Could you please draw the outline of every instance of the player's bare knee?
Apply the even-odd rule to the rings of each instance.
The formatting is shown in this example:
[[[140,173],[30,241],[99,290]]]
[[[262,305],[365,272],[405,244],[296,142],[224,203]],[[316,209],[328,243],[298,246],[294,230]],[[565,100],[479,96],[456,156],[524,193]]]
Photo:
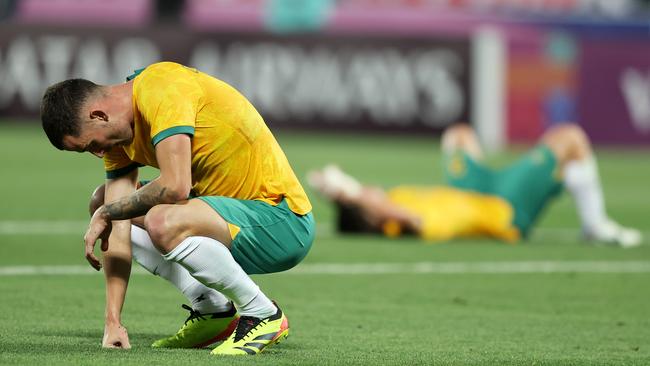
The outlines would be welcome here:
[[[171,251],[187,237],[200,235],[207,236],[199,231],[182,205],[170,205],[164,204],[155,206],[144,216],[144,225],[151,238],[154,245],[162,254],[167,253]]]
[[[477,159],[482,158],[482,150],[475,131],[470,125],[463,123],[448,127],[442,135],[441,144],[442,151],[448,155],[457,151],[465,151],[473,157]]]
[[[588,144],[588,138],[584,130],[578,125],[574,123],[568,123],[564,125],[566,130],[566,134],[570,136],[569,138],[573,140],[577,144],[582,146]]]
[[[461,133],[468,133],[473,132],[473,128],[469,124],[464,122],[459,122],[461,123],[456,123],[446,128],[445,133],[444,131],[445,134],[450,133],[448,134]]]
[[[561,163],[573,160],[583,159],[591,154],[590,144],[587,136],[583,129],[578,125],[574,123],[565,123],[551,128],[546,132],[542,138],[542,142],[546,144],[554,153]]]
[[[89,212],[91,216],[92,216],[97,209],[102,205],[104,204],[104,200],[105,184],[101,184],[95,189],[91,195],[91,196],[89,204]]]
[[[442,137],[443,143],[446,142],[451,145],[455,145],[473,133],[472,127],[464,123],[459,123],[461,124],[456,124],[449,127],[444,130]]]
[[[564,139],[570,139],[579,137],[584,136],[584,132],[580,126],[574,123],[563,123],[554,126],[546,130],[543,138]]]
[[[170,243],[171,239],[173,227],[172,221],[169,216],[169,212],[171,205],[158,205],[151,208],[144,218],[144,223],[145,229],[148,233],[155,247],[163,254],[167,253],[173,249],[173,244]]]

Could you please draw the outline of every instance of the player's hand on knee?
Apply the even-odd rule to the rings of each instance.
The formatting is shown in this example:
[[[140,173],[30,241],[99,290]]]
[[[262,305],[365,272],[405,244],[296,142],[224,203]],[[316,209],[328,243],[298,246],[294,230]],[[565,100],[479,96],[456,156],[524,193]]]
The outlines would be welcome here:
[[[120,324],[106,324],[105,327],[102,343],[102,348],[119,349],[131,349],[127,329]]]

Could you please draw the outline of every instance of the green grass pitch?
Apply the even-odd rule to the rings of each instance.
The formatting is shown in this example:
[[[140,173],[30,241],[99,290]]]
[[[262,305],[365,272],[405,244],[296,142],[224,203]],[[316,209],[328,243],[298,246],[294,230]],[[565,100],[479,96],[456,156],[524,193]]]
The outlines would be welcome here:
[[[80,268],[87,265],[83,256],[82,236],[87,215],[87,198],[95,186],[104,180],[101,161],[87,154],[63,153],[51,147],[37,124],[0,126],[0,157],[2,164],[0,226],[0,364],[26,365],[250,365],[637,365],[650,364],[650,272],[592,273],[572,270],[556,273],[412,273],[404,270],[391,273],[284,273],[254,277],[265,291],[281,305],[291,321],[291,335],[285,342],[254,358],[213,358],[207,350],[150,350],[151,341],[175,332],[187,315],[179,306],[185,299],[160,278],[140,273],[133,274],[123,314],[133,348],[129,351],[102,350],[104,287],[101,274],[18,275],[5,273],[8,269],[29,267]],[[560,263],[650,263],[650,194],[650,162],[647,150],[597,150],[610,214],[621,222],[641,228],[647,235],[643,247],[630,250],[586,246],[579,241],[578,222],[570,199],[566,194],[553,203],[528,242],[514,247],[490,241],[471,241],[426,245],[413,238],[393,240],[376,237],[340,236],[333,233],[333,211],[323,200],[311,193],[319,232],[312,251],[300,267],[313,268],[319,264],[336,264],[343,268],[361,264],[399,265],[407,268],[417,262],[448,264],[545,262]],[[301,180],[308,169],[334,161],[364,181],[386,187],[401,183],[431,184],[442,181],[436,139],[415,137],[313,134],[282,132],[277,136]],[[512,152],[493,158],[498,165],[514,159]],[[155,173],[149,169],[141,175],[152,178]]]

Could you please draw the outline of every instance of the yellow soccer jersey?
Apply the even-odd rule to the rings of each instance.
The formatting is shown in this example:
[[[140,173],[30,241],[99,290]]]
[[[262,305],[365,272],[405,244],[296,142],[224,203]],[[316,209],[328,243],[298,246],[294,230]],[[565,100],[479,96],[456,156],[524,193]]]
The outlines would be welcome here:
[[[248,200],[259,200],[275,205],[286,199],[289,207],[293,212],[303,215],[311,211],[311,204],[279,145],[255,108],[243,95],[226,83],[194,69],[170,62],[151,64],[133,79],[134,138],[130,145],[115,147],[104,156],[104,163],[108,178],[113,178],[127,173],[139,165],[158,167],[154,149],[157,143],[170,136],[177,134],[186,134],[192,136],[192,193],[197,196],[223,196]]]
[[[437,241],[461,237],[467,237],[488,236],[511,242],[518,240],[519,236],[518,230],[513,226],[513,209],[506,201],[496,196],[486,195],[469,192],[447,187],[428,187],[400,186],[388,191],[388,197],[391,202],[405,209],[422,220],[422,228],[419,235],[426,240]],[[386,233],[392,229],[390,225],[384,228]]]

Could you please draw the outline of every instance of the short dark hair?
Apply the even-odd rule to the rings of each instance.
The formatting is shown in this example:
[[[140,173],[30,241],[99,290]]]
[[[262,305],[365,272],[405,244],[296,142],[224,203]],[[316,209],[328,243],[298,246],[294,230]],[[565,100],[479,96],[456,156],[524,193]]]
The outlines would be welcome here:
[[[45,92],[42,100],[40,112],[43,129],[52,144],[60,150],[63,150],[63,138],[67,136],[79,137],[80,131],[81,119],[80,121],[81,108],[91,95],[98,91],[100,86],[88,80],[82,79],[69,79],[50,86]]]

